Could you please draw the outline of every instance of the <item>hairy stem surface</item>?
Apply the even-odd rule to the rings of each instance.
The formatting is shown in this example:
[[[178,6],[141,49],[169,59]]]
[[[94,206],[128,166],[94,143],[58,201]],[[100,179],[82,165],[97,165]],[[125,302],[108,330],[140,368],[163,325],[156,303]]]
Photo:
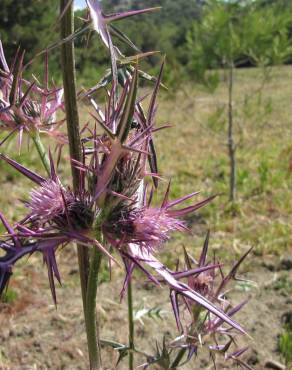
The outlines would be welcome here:
[[[132,287],[131,278],[128,283],[127,291],[128,309],[128,320],[129,340],[129,370],[133,370],[134,368],[134,325],[133,308]]]
[[[90,367],[91,370],[101,370],[101,355],[99,335],[99,326],[97,317],[96,306],[96,300],[98,281],[98,274],[101,262],[102,256],[101,252],[95,247],[93,247],[87,288],[86,305],[86,326],[88,346],[89,353]]]
[[[99,261],[100,257],[92,256],[91,272],[90,273],[91,279],[89,284],[89,261],[88,250],[82,246],[78,246],[78,259],[80,276],[83,307],[85,318],[85,322],[87,334],[89,355],[91,370],[100,369],[100,358],[99,343],[96,331],[97,330],[96,317],[96,297],[97,275],[95,278],[93,274],[99,267]],[[78,110],[76,88],[75,62],[74,55],[74,44],[72,40],[62,44],[61,49],[62,74],[63,80],[67,126],[70,154],[71,159],[81,161],[82,157],[81,152],[81,147]],[[61,37],[63,40],[74,33],[74,22],[73,3],[69,0],[60,0],[60,14],[62,14],[61,27]],[[73,189],[78,192],[80,185],[80,174],[78,169],[71,163],[71,168],[73,184]],[[87,299],[89,299],[89,306],[87,309]],[[88,283],[91,289],[87,290]]]
[[[77,102],[76,87],[75,65],[74,54],[74,47],[73,40],[62,44],[61,49],[62,70],[64,91],[67,127],[70,153],[71,158],[80,161],[81,159],[81,145],[79,131],[79,119]],[[78,257],[80,276],[84,313],[86,306],[86,294],[88,275],[89,265],[88,250],[81,246],[78,246]],[[61,20],[61,38],[63,39],[71,35],[74,31],[73,2],[68,6],[69,0],[60,0],[60,13],[62,14],[66,6],[67,9]],[[71,167],[73,182],[73,187],[75,191],[79,191],[80,177],[79,172],[71,162]]]

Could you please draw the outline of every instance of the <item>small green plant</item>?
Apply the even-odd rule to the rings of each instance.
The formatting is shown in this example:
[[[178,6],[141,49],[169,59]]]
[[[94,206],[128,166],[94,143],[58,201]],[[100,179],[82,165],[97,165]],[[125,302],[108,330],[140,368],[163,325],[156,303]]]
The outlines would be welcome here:
[[[287,366],[291,369],[292,363],[292,331],[285,330],[281,335],[279,341],[279,345],[280,351],[284,358]]]
[[[227,94],[224,112],[225,118],[226,145],[229,159],[229,200],[232,204],[237,201],[238,175],[238,150],[242,145],[242,123],[239,115],[244,118],[263,119],[272,111],[271,101],[265,102],[262,95],[264,85],[268,77],[268,67],[272,65],[281,64],[288,60],[291,55],[291,39],[288,34],[292,21],[291,15],[286,12],[280,7],[272,6],[267,8],[258,6],[257,2],[236,0],[232,1],[211,0],[206,2],[200,22],[195,22],[187,37],[190,60],[188,66],[190,73],[198,82],[202,83],[212,91],[216,89],[220,79],[219,69],[223,69],[223,79],[226,83]],[[235,103],[235,87],[239,85],[238,76],[238,66],[253,65],[259,66],[264,70],[261,86],[258,90],[243,97],[241,112]],[[263,168],[261,174],[262,184],[266,184],[267,171]],[[211,117],[211,122],[215,118]]]
[[[134,319],[135,321],[139,321],[143,326],[144,324],[144,323],[143,319],[148,318],[148,319],[157,320],[162,320],[165,315],[166,315],[166,311],[164,311],[161,307],[157,306],[150,308],[148,308],[143,305],[142,305],[135,310],[134,311]]]
[[[261,161],[258,167],[258,172],[260,184],[260,191],[263,192],[265,191],[268,183],[269,177],[269,167],[267,161],[263,160],[264,161]]]
[[[5,293],[1,298],[2,303],[11,304],[16,301],[18,297],[18,293],[13,289],[9,287]]]
[[[247,169],[239,169],[238,172],[238,185],[239,187],[243,187],[248,183],[250,179],[249,172]]]
[[[288,369],[292,369],[292,317],[291,315],[286,319],[286,323],[284,326],[284,330],[280,336],[279,341],[279,348],[280,352],[284,359],[287,367]]]
[[[287,273],[285,273],[275,282],[273,288],[278,291],[280,291],[283,295],[287,296],[292,293],[292,285]],[[291,328],[292,331],[292,326]],[[290,324],[292,325],[292,323]]]
[[[225,123],[225,119],[224,115],[225,111],[225,106],[223,105],[224,106],[220,105],[222,106],[218,106],[216,110],[207,118],[207,125],[211,130],[217,132],[215,133],[219,133],[223,131],[221,130],[224,129]]]

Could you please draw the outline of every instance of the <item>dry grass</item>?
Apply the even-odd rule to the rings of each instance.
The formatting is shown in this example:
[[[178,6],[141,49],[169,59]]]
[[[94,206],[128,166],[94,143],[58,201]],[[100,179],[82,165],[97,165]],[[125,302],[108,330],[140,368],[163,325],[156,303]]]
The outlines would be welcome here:
[[[236,134],[238,145],[237,155],[238,161],[238,200],[235,206],[236,216],[232,216],[232,210],[228,202],[229,166],[226,144],[226,112],[227,90],[224,80],[215,93],[211,94],[189,86],[170,100],[166,98],[160,103],[159,122],[172,122],[175,126],[157,137],[157,144],[161,169],[163,173],[172,178],[172,195],[176,197],[195,190],[200,190],[205,194],[221,194],[213,204],[200,213],[203,217],[203,222],[200,218],[189,221],[208,223],[203,228],[199,228],[199,235],[209,226],[213,232],[213,246],[228,251],[232,245],[236,250],[252,245],[258,254],[274,253],[281,254],[292,242],[291,236],[292,156],[292,108],[291,101],[292,69],[288,67],[271,69],[269,78],[259,95],[258,91],[262,83],[261,71],[254,69],[245,69],[237,71],[235,78],[235,99],[234,103]],[[190,238],[187,243],[192,243]]]

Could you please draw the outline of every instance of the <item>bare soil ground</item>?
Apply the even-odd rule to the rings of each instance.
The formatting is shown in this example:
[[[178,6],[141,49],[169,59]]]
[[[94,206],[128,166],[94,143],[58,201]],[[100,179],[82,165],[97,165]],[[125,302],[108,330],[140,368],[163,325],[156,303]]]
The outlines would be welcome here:
[[[64,369],[69,370],[86,369],[87,354],[77,271],[72,264],[76,257],[73,249],[61,257],[67,261],[61,265],[65,285],[58,289],[58,305],[57,310],[53,305],[45,278],[45,273],[36,257],[25,267],[23,276],[13,280],[11,288],[17,293],[17,298],[11,303],[2,303],[0,307],[0,336],[1,346],[0,369],[14,370],[47,369]],[[283,260],[273,257],[264,262],[258,258],[252,261],[253,270],[241,275],[256,282],[256,286],[235,284],[233,296],[237,303],[249,297],[250,301],[237,317],[251,335],[252,339],[245,339],[250,348],[246,356],[247,362],[255,369],[266,369],[269,361],[283,362],[278,349],[278,338],[282,330],[283,318],[291,313],[292,301],[291,289],[292,279],[292,261],[288,257]],[[177,334],[167,292],[162,289],[150,285],[140,278],[135,280],[134,288],[135,294],[134,307],[159,308],[163,310],[162,319],[143,318],[143,323],[136,321],[136,337],[138,345],[147,353],[154,354],[155,348],[155,340],[161,341],[164,333]],[[119,303],[119,295],[122,284],[121,277],[115,276],[112,281],[101,284],[99,291],[98,312],[102,322],[101,337],[127,344],[127,311],[125,302]],[[114,369],[118,358],[118,353],[111,349],[103,348],[104,358],[104,369]],[[207,369],[209,364],[204,361],[198,363],[192,362],[182,368],[191,369],[197,368]],[[120,363],[117,369],[127,369],[127,359]],[[136,358],[137,365],[144,362],[145,358]]]

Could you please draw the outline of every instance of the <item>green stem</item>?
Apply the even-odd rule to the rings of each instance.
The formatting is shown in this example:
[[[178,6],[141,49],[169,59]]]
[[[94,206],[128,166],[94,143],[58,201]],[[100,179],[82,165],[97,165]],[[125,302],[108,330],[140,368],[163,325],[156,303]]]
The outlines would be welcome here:
[[[179,351],[170,368],[172,369],[176,369],[178,367],[186,352],[186,349],[185,348],[181,348]]]
[[[132,288],[131,278],[128,283],[127,293],[128,307],[128,320],[129,340],[129,370],[133,370],[135,368],[133,367],[134,361],[134,348],[135,350],[134,341],[134,326],[133,309]]]
[[[94,277],[94,273],[99,266],[99,257],[93,255],[90,273],[90,286],[87,291],[88,282],[89,262],[88,250],[82,246],[78,246],[78,258],[83,307],[85,318],[85,322],[88,341],[88,347],[91,370],[100,369],[99,346],[96,334],[97,325],[96,324],[96,315],[95,310],[97,275]],[[69,142],[70,158],[78,161],[82,161],[78,108],[77,102],[74,46],[73,39],[62,44],[61,49],[61,57],[65,104],[68,138]],[[61,38],[65,39],[74,33],[74,23],[73,2],[70,0],[60,0],[60,14],[63,14],[61,22]],[[73,187],[74,191],[80,191],[80,171],[71,163],[71,168],[73,183]],[[88,303],[89,307],[87,310],[87,298],[89,301]]]
[[[74,51],[74,44],[72,40],[61,45],[61,52],[62,70],[65,102],[67,126],[70,154],[71,158],[76,160],[81,161],[81,145],[79,129],[79,118],[77,101],[76,86],[75,60]],[[74,24],[73,1],[63,16],[61,23],[61,36],[63,39],[74,33]],[[79,188],[80,178],[80,171],[71,163],[71,167],[73,178],[73,184],[75,188]],[[70,1],[71,0],[60,0],[61,4],[61,13]]]
[[[33,141],[38,153],[44,167],[48,175],[49,177],[50,175],[50,164],[48,156],[44,146],[43,145],[38,131],[36,130],[30,135]]]
[[[101,370],[101,356],[99,334],[99,327],[97,318],[96,307],[96,300],[98,281],[98,274],[101,262],[102,256],[101,252],[95,247],[93,247],[89,275],[88,280],[86,300],[86,312],[85,316],[86,324],[87,338],[89,354],[90,366],[90,370]]]
[[[70,157],[78,161],[82,161],[81,148],[81,144],[79,130],[79,119],[77,102],[76,83],[74,49],[74,42],[71,40],[61,45],[61,55],[62,69],[64,92],[66,115],[68,138],[69,141]],[[63,16],[61,22],[61,37],[63,40],[74,33],[74,23],[73,2],[70,0],[60,0],[60,12]],[[82,246],[78,246],[78,258],[83,305],[84,313],[86,309],[86,294],[88,275],[89,265],[88,250]],[[78,169],[71,163],[71,168],[73,183],[73,187],[74,191],[79,191],[80,179],[80,174]],[[65,13],[63,14],[63,9],[67,9]]]

